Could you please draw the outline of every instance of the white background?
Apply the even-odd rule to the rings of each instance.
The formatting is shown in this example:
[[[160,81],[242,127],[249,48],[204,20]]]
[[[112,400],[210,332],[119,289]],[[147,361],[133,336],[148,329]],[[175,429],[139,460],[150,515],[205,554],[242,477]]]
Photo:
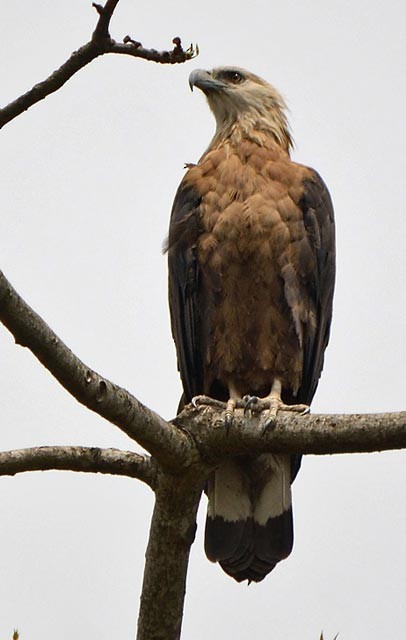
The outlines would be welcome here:
[[[139,399],[166,418],[174,417],[180,390],[167,306],[166,260],[161,254],[172,202],[185,162],[196,161],[210,140],[215,125],[201,92],[189,92],[187,80],[192,68],[232,64],[245,67],[272,82],[287,99],[296,146],[294,158],[317,169],[328,184],[335,204],[337,223],[338,271],[333,330],[322,379],[313,406],[313,412],[374,412],[404,409],[406,288],[405,284],[406,14],[404,0],[288,0],[237,2],[215,0],[147,3],[121,0],[110,30],[117,40],[128,33],[148,47],[169,48],[173,36],[200,43],[199,59],[179,66],[163,66],[123,56],[104,56],[83,69],[60,90],[1,130],[0,266],[18,291],[88,365],[133,392]],[[296,541],[292,555],[259,585],[238,585],[204,558],[202,537],[205,506],[204,498],[188,578],[183,638],[198,640],[270,638],[274,640],[318,640],[322,628],[328,640],[339,631],[341,640],[395,640],[406,637],[405,586],[406,564],[405,453],[393,452],[379,454],[306,458],[294,487]],[[48,471],[0,479],[0,638],[11,638],[13,627],[19,627],[22,640],[134,638],[152,499],[151,491],[135,480]],[[25,348],[15,346],[10,334],[0,327],[0,449],[50,444],[76,444],[136,448],[133,442],[71,398]],[[89,38],[97,19],[88,0],[15,0],[1,8],[1,102],[5,104],[48,75]]]

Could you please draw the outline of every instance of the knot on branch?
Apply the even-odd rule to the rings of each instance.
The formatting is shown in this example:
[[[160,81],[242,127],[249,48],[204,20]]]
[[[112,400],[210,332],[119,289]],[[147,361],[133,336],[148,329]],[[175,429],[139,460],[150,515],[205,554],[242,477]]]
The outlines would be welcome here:
[[[133,39],[128,35],[126,35],[123,39],[123,43],[126,44],[130,44],[136,49],[142,47],[142,43]]]

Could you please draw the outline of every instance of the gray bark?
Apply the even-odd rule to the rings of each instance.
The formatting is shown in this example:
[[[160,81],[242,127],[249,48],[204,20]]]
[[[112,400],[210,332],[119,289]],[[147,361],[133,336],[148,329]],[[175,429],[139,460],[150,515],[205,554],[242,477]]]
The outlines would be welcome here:
[[[156,491],[156,501],[151,523],[150,534],[147,550],[138,623],[137,640],[176,640],[180,638],[190,547],[194,540],[196,528],[196,515],[204,482],[205,473],[196,470],[192,473],[176,476],[165,473],[160,476]]]
[[[12,476],[22,472],[41,470],[67,470],[80,472],[110,474],[136,478],[142,481],[154,489],[157,475],[157,467],[153,460],[148,455],[111,448],[107,449],[102,449],[98,447],[70,446],[44,446],[31,448],[0,452],[0,475]]]

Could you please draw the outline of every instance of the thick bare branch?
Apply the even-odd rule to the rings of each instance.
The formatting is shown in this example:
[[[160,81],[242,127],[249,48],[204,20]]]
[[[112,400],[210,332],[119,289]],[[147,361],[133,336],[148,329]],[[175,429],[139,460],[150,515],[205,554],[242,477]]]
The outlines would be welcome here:
[[[30,90],[0,110],[0,128],[18,116],[30,107],[62,87],[74,74],[101,55],[108,53],[124,54],[150,61],[165,64],[171,64],[182,63],[195,57],[198,53],[198,49],[194,50],[191,45],[187,50],[182,49],[180,38],[173,38],[174,49],[167,51],[160,51],[144,48],[141,44],[126,36],[123,43],[116,43],[109,34],[109,27],[111,18],[119,0],[107,0],[104,6],[93,3],[99,15],[97,24],[90,41],[71,54],[68,60],[52,73],[49,77],[33,86]]]
[[[258,417],[244,418],[242,411],[237,411],[235,423],[229,434],[225,434],[224,421],[220,412],[207,408],[202,410],[188,409],[172,423],[167,422],[142,404],[126,390],[103,378],[80,361],[33,310],[21,299],[0,271],[0,319],[13,334],[17,343],[29,348],[44,365],[77,400],[114,424],[154,455],[161,464],[178,472],[188,467],[201,456],[204,460],[214,463],[226,455],[272,451],[324,454],[373,451],[406,447],[406,413],[397,413],[362,415],[319,415],[300,416],[282,413],[275,429],[260,437]]]
[[[191,544],[194,540],[196,528],[196,514],[204,483],[205,475],[200,466],[181,476],[160,475],[157,483],[155,507],[152,519],[145,568],[138,624],[137,640],[178,640],[180,637],[187,571]]]
[[[80,361],[48,326],[20,297],[0,270],[0,320],[12,333],[17,343],[28,348],[65,388],[81,403],[118,427],[152,454],[162,465],[178,471],[192,463],[194,452],[193,444],[187,434],[146,407],[127,391],[102,377]]]
[[[181,477],[159,474],[156,493],[156,503],[151,528],[145,568],[137,640],[178,640],[180,635],[186,576],[190,547],[193,542],[196,510],[204,481],[211,469],[228,455],[253,454],[266,451],[295,452],[318,454],[369,451],[406,447],[406,412],[369,415],[296,416],[291,413],[279,414],[276,428],[262,435],[259,419],[243,417],[243,411],[237,411],[235,421],[227,434],[224,424],[224,413],[208,408],[197,410],[189,406],[176,420],[194,439],[201,458],[199,463],[185,472]]]
[[[95,447],[71,446],[45,446],[0,452],[0,476],[14,475],[18,473],[31,471],[60,470],[67,470],[79,472],[99,473],[123,476],[140,479],[154,489],[157,471],[156,465],[152,459],[148,456],[129,451],[124,451],[112,448],[106,449]]]
[[[310,415],[299,415],[288,412],[280,412],[275,428],[263,434],[258,417],[247,418],[241,410],[237,410],[232,428],[226,433],[224,426],[224,414],[207,407],[199,410],[189,407],[173,421],[193,437],[202,459],[214,463],[227,455],[252,454],[266,451],[292,453],[297,452],[305,454],[329,454],[379,451],[406,448],[406,412],[374,414]]]
[[[142,404],[126,390],[103,378],[80,361],[33,310],[21,299],[0,271],[0,319],[13,334],[17,343],[29,348],[44,365],[77,400],[114,424],[154,455],[161,464],[179,472],[189,466],[201,456],[204,460],[214,462],[227,455],[265,451],[296,452],[319,454],[362,452],[406,448],[406,412],[398,413],[359,415],[318,415],[300,416],[282,413],[275,429],[259,437],[258,417],[246,418],[241,411],[237,411],[234,425],[229,434],[225,434],[224,421],[220,412],[207,408],[202,410],[188,409],[172,423],[167,422]]]

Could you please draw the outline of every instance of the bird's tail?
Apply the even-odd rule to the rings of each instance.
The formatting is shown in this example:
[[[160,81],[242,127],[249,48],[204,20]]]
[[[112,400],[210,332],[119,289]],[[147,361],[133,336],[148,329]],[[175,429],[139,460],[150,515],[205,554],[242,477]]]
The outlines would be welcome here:
[[[255,458],[240,457],[227,460],[215,472],[209,481],[207,490],[209,501],[205,535],[205,548],[207,556],[212,562],[219,562],[225,572],[237,580],[260,581],[273,569],[278,562],[288,556],[293,546],[293,525],[291,495],[291,463],[289,455],[262,454]]]

